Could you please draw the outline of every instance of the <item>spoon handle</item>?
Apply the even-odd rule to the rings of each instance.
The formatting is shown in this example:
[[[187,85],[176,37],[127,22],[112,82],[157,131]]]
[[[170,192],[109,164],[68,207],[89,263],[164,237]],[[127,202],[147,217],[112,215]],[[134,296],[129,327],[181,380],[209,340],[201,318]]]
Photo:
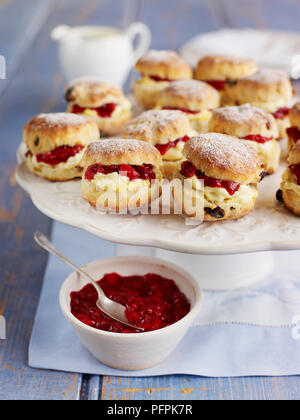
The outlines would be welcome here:
[[[38,245],[39,245],[46,250],[59,258],[74,269],[76,271],[89,279],[100,295],[105,296],[105,295],[102,289],[96,281],[87,273],[80,268],[78,267],[68,259],[59,251],[58,251],[45,235],[38,231],[36,231],[34,235],[34,238]]]

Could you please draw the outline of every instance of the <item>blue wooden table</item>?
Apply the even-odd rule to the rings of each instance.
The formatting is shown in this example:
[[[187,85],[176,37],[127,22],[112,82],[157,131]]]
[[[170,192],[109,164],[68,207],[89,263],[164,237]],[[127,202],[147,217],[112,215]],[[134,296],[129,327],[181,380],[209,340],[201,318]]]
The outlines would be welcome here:
[[[1,167],[0,190],[0,313],[5,316],[7,323],[7,340],[0,340],[0,399],[89,399],[93,400],[156,399],[300,399],[300,377],[272,378],[230,378],[218,379],[187,376],[167,376],[152,378],[103,377],[33,369],[29,368],[27,362],[28,344],[45,268],[46,256],[33,242],[33,232],[37,229],[47,234],[51,232],[51,220],[40,213],[32,204],[28,196],[17,186],[14,178],[15,156],[16,149],[21,140],[22,128],[28,119],[41,111],[46,112],[64,110],[62,92],[64,81],[56,59],[56,46],[50,39],[50,31],[57,24],[64,23],[72,25],[95,24],[116,25],[120,27],[124,24],[123,11],[125,0],[0,0],[0,54],[5,55],[7,66],[7,80],[0,80],[0,124],[1,130],[0,153]],[[299,30],[300,8],[297,0],[145,0],[130,19],[141,19],[150,26],[153,36],[152,47],[175,49],[197,33],[217,29],[222,26],[237,27],[262,27],[293,30]],[[140,0],[127,0],[135,3]]]

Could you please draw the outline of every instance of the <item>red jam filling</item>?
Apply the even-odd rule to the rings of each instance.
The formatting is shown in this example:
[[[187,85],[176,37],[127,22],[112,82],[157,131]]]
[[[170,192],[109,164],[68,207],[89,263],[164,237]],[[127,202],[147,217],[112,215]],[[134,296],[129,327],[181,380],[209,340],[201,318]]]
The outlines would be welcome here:
[[[53,150],[46,153],[36,155],[37,162],[43,162],[50,165],[56,165],[60,163],[65,162],[71,157],[75,156],[78,153],[83,149],[83,146],[78,145],[76,146],[72,146],[65,145],[57,147]]]
[[[290,165],[289,168],[293,174],[297,177],[297,184],[300,185],[300,164],[295,164],[297,165]]]
[[[148,76],[146,76],[153,80],[157,82],[168,81],[166,82],[170,82],[173,80],[166,78],[162,78],[158,76],[152,75]]]
[[[226,82],[221,80],[210,80],[212,81],[207,81],[205,82],[209,84],[217,90],[220,91],[224,90],[226,85]]]
[[[166,107],[163,107],[163,109],[172,110],[178,110],[183,112],[192,114],[196,114],[200,112],[199,110],[189,110],[184,108],[168,107],[164,106]]]
[[[182,163],[182,164],[180,172],[184,177],[189,178],[195,175],[198,179],[200,179],[204,180],[204,186],[212,187],[217,188],[225,188],[230,196],[231,195],[232,195],[239,189],[240,185],[239,183],[228,180],[222,180],[210,177],[207,176],[200,171],[196,169],[196,168],[191,162],[187,161],[186,161]]]
[[[169,149],[176,147],[176,146],[179,142],[183,142],[186,143],[189,139],[190,137],[186,135],[173,141],[171,141],[165,144],[158,144],[154,146],[160,151],[161,155],[165,155]]]
[[[299,138],[300,140],[300,130],[296,127],[289,127],[291,128],[287,128],[286,133],[287,131],[288,136],[296,143]]]
[[[135,179],[151,180],[156,178],[156,174],[153,170],[153,165],[149,164],[139,165],[141,166],[135,165],[129,165],[125,164],[117,165],[109,165],[93,164],[88,167],[85,173],[85,179],[90,180],[94,178],[96,174],[100,173],[106,175],[115,172],[123,176],[127,176],[129,179],[131,181]]]
[[[110,117],[117,106],[119,104],[115,103],[108,103],[99,107],[93,108],[85,108],[75,104],[72,108],[72,113],[76,113],[75,114],[79,113],[83,113],[86,109],[90,109],[96,111],[100,117],[104,118],[108,118]]]
[[[284,119],[288,114],[290,110],[290,108],[288,107],[283,107],[281,108],[280,108],[276,111],[273,113],[271,114],[277,119]]]
[[[170,325],[178,321],[186,315],[190,310],[190,304],[184,294],[180,292],[174,281],[152,273],[145,274],[144,276],[122,276],[116,273],[105,274],[103,278],[98,281],[106,296],[115,301],[124,305],[126,309],[125,313],[129,322],[147,331],[153,331]],[[136,333],[141,331],[113,320],[96,307],[97,293],[92,285],[88,284],[79,291],[71,293],[71,313],[79,320],[90,327],[111,332],[126,333]]]
[[[246,140],[255,141],[255,142],[263,144],[267,142],[272,140],[274,138],[272,137],[266,137],[259,135],[249,135],[243,138]]]

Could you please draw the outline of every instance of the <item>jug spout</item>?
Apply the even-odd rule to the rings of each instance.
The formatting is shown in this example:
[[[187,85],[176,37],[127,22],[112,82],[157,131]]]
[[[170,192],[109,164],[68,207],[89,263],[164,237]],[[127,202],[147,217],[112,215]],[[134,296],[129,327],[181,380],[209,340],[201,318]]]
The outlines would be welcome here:
[[[71,33],[72,28],[70,26],[64,25],[57,25],[51,32],[51,36],[52,40],[56,41],[60,41],[60,40],[68,35],[72,34]]]

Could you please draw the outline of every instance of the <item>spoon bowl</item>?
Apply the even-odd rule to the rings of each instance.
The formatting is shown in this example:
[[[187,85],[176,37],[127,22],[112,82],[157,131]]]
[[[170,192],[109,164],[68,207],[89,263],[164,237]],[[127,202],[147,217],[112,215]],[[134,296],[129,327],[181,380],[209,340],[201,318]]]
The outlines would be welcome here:
[[[126,325],[139,330],[143,332],[143,328],[142,328],[130,323],[127,318],[125,313],[126,307],[112,300],[107,297],[99,284],[86,272],[77,266],[69,260],[59,251],[58,251],[46,236],[40,232],[36,231],[34,235],[34,238],[37,244],[60,259],[67,264],[73,268],[78,274],[86,277],[94,287],[98,294],[98,298],[96,304],[97,307],[108,316],[113,319]]]

